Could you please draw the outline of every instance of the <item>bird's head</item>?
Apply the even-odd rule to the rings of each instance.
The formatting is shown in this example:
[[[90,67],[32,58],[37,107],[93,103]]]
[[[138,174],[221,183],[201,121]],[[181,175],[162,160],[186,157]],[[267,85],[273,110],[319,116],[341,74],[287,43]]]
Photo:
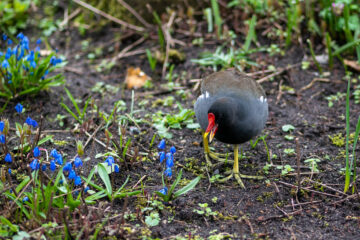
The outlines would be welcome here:
[[[208,114],[208,124],[207,128],[205,132],[205,139],[210,133],[209,139],[210,143],[212,141],[214,137],[216,132],[218,129],[218,125],[215,121],[215,117],[214,113],[210,112]]]

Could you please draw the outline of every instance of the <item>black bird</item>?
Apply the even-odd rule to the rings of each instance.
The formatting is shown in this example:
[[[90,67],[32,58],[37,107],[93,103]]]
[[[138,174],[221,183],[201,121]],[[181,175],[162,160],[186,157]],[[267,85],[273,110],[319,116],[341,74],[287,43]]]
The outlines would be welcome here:
[[[222,161],[218,156],[210,151],[208,145],[208,134],[210,143],[214,137],[222,142],[234,145],[234,163],[232,173],[220,181],[225,181],[234,176],[238,183],[244,188],[245,187],[240,178],[259,178],[259,177],[243,175],[239,173],[238,156],[238,146],[259,134],[264,128],[268,115],[268,106],[265,93],[261,86],[253,79],[235,69],[230,69],[214,73],[202,80],[201,87],[201,93],[196,102],[194,108],[197,119],[201,127],[205,132],[203,136],[204,150],[207,163],[211,165],[209,157]]]

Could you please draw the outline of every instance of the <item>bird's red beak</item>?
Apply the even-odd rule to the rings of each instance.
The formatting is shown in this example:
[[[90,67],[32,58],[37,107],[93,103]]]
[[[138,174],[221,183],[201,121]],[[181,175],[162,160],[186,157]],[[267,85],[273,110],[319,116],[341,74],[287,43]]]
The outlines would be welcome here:
[[[215,123],[215,117],[213,113],[208,113],[208,124],[207,128],[205,132],[205,138],[207,137],[210,132],[209,141],[210,143],[213,139],[218,128],[218,124]]]

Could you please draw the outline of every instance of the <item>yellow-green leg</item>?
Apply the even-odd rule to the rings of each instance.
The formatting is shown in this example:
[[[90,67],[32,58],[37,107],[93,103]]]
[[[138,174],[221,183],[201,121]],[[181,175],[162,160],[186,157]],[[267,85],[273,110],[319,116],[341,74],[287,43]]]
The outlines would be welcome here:
[[[212,167],[213,165],[210,160],[211,159],[213,159],[217,161],[224,162],[233,162],[232,160],[228,160],[225,158],[220,158],[222,157],[226,157],[227,155],[228,154],[223,154],[219,153],[211,152],[209,146],[209,142],[207,136],[206,138],[203,131],[202,137],[203,135],[203,143],[205,158],[209,167]]]
[[[230,171],[230,175],[222,179],[217,180],[220,182],[224,182],[230,179],[234,176],[238,183],[242,188],[245,188],[245,186],[242,181],[241,178],[254,179],[263,179],[263,177],[259,176],[252,176],[240,174],[239,170],[239,166],[238,157],[239,157],[238,150],[239,147],[238,144],[235,144],[234,147],[234,162],[233,169],[234,170]]]

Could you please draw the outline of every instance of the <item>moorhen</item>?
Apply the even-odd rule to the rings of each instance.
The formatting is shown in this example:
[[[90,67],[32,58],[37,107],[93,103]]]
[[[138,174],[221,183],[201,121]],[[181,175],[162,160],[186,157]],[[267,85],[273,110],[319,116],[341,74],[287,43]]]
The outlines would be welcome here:
[[[215,154],[210,152],[207,137],[209,136],[210,143],[214,137],[222,142],[234,145],[234,163],[232,173],[220,181],[225,181],[234,176],[241,187],[245,188],[241,178],[251,178],[260,179],[260,177],[243,175],[239,173],[238,156],[238,145],[246,142],[260,133],[264,127],[268,116],[268,106],[265,93],[261,86],[253,79],[235,69],[230,69],[214,73],[202,80],[201,87],[201,94],[198,98],[194,106],[196,117],[201,127],[205,132],[203,135],[204,152],[207,163],[211,166],[209,157],[222,161],[226,159],[221,159]]]

